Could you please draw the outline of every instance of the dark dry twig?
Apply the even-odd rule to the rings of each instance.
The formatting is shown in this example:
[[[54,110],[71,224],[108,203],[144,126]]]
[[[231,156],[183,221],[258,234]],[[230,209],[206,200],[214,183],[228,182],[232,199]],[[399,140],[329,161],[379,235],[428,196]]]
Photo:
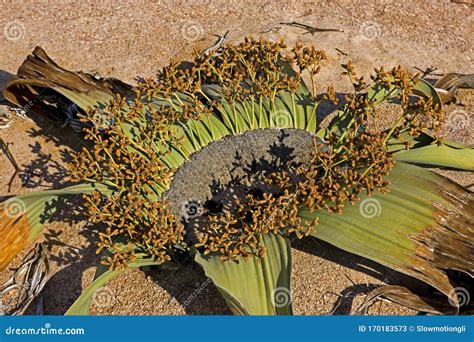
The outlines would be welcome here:
[[[275,26],[260,32],[262,34],[268,33],[274,31],[279,32],[281,30],[281,26]]]
[[[429,75],[436,76],[440,76],[444,75],[443,73],[439,73],[435,74],[434,72],[439,69],[435,67],[429,67],[424,70],[420,68],[416,67],[415,68],[415,69],[421,72],[422,72],[422,74],[420,78],[424,78]]]
[[[348,54],[338,48],[335,48],[335,50],[342,54],[342,55],[347,56],[348,56]]]
[[[280,24],[299,28],[303,29],[307,31],[302,35],[309,34],[314,35],[315,33],[320,32],[345,32],[341,29],[337,29],[331,28],[325,29],[327,28],[318,28],[308,25],[300,23],[294,21],[292,22],[281,22]]]
[[[213,50],[216,51],[220,48],[227,38],[227,36],[229,32],[229,30],[227,30],[224,34],[223,36],[215,35],[218,39],[215,44],[210,47],[209,47],[202,51],[201,55],[206,55]]]
[[[15,177],[21,170],[13,156],[8,147],[8,144],[4,142],[4,141],[1,137],[0,140],[0,148],[4,154],[10,162],[14,168],[15,170],[8,183],[8,192],[11,192],[11,188],[13,181]]]

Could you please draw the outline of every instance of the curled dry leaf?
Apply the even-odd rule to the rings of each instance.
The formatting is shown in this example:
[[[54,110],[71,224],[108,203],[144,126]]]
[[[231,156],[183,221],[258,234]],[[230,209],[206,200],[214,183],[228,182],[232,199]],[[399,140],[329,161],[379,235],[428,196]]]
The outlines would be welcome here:
[[[435,88],[441,98],[443,103],[447,103],[452,101],[456,99],[457,90],[460,88],[465,88],[474,89],[474,74],[466,74],[452,73],[448,73],[438,80],[434,85]]]

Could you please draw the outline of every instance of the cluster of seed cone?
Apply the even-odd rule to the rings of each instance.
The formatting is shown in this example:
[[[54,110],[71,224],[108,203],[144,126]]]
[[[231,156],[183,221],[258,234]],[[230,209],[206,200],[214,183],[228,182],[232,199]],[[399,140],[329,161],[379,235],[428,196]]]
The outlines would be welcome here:
[[[195,246],[203,249],[203,254],[218,253],[222,260],[235,260],[240,257],[246,258],[252,255],[259,257],[264,256],[265,249],[261,240],[262,235],[270,233],[287,235],[294,234],[299,238],[306,236],[314,229],[317,223],[317,219],[311,222],[305,222],[297,215],[303,199],[303,194],[298,187],[299,183],[297,174],[298,168],[285,168],[268,174],[260,174],[252,179],[252,183],[258,184],[258,187],[248,189],[245,195],[235,199],[235,208],[231,211],[224,209],[221,213],[208,215],[208,223],[199,229],[198,242]]]
[[[127,264],[135,259],[137,254],[144,253],[162,262],[169,261],[177,248],[186,248],[183,244],[184,236],[184,226],[172,215],[166,202],[153,200],[136,191],[117,192],[107,199],[98,192],[94,192],[90,195],[85,196],[91,222],[102,223],[107,226],[105,230],[99,234],[99,239],[97,253],[107,252],[106,256],[102,261],[103,265],[107,265],[112,269],[124,268]]]
[[[428,132],[438,140],[442,138],[440,134],[441,129],[445,121],[444,114],[440,103],[436,103],[432,97],[427,98],[419,96],[415,96],[414,88],[418,80],[419,75],[410,73],[399,66],[387,71],[382,67],[374,69],[375,73],[371,77],[371,81],[378,84],[386,93],[385,98],[393,97],[398,101],[402,110],[402,114],[387,133],[386,140],[391,137],[400,138],[400,134],[406,132],[413,136]],[[352,111],[356,116],[362,120],[368,120],[371,113],[375,117],[373,110],[373,105],[376,101],[366,96],[357,96],[357,92],[364,90],[367,85],[363,77],[357,78],[353,65],[350,61],[344,65],[345,72],[349,77],[355,90],[356,95],[347,97],[346,110]],[[332,93],[332,100],[336,100]]]
[[[146,80],[137,87],[134,103],[119,97],[105,108],[89,112],[82,120],[91,124],[85,137],[91,144],[74,157],[71,163],[71,176],[76,181],[92,181],[110,185],[114,195],[106,197],[98,192],[85,196],[92,221],[105,223],[107,228],[100,236],[98,252],[106,250],[110,253],[104,262],[114,268],[123,267],[140,253],[154,256],[161,261],[171,260],[174,250],[189,248],[183,226],[170,212],[168,204],[160,196],[166,189],[175,170],[162,160],[173,151],[181,151],[181,138],[177,135],[176,124],[200,118],[204,115],[217,111],[224,101],[231,102],[249,98],[274,98],[279,91],[296,92],[301,83],[301,72],[308,71],[314,86],[313,76],[319,72],[320,62],[326,58],[324,52],[308,47],[297,46],[285,55],[283,42],[275,43],[264,40],[246,39],[242,44],[228,45],[209,54],[197,54],[191,67],[172,64],[164,68],[156,80]],[[366,120],[373,111],[374,103],[360,92],[365,88],[365,80],[356,77],[349,62],[345,67],[355,89],[354,95],[349,97],[343,110],[354,119],[341,133],[329,135],[323,145],[314,144],[311,154],[311,161],[297,169],[298,181],[293,181],[283,170],[266,180],[279,190],[274,193],[250,194],[240,201],[235,212],[209,216],[209,222],[195,247],[206,253],[217,253],[224,259],[234,259],[251,255],[262,256],[265,250],[260,242],[261,235],[268,233],[295,234],[299,237],[309,234],[318,222],[301,222],[297,215],[299,206],[306,205],[312,210],[324,209],[340,214],[347,202],[354,203],[361,192],[388,191],[388,182],[383,178],[390,172],[393,162],[386,150],[386,139],[406,131],[414,135],[427,128],[437,130],[442,118],[430,99],[415,103],[409,100],[416,78],[397,67],[387,73],[383,69],[377,70],[373,80],[390,89],[394,84],[405,114],[388,133],[366,130]],[[209,84],[217,85],[224,97],[211,100],[202,89]],[[336,101],[334,91],[330,89],[325,98]],[[290,66],[295,72],[288,72]]]
[[[130,120],[130,115],[136,115],[123,105],[124,101],[116,101],[103,111],[90,113],[86,119],[94,123],[86,132],[86,139],[93,143],[74,156],[70,164],[70,174],[73,180],[100,182],[114,190],[113,195],[107,197],[98,192],[84,195],[91,222],[100,222],[106,225],[106,231],[100,234],[97,253],[107,250],[107,256],[102,262],[114,269],[125,267],[128,262],[133,261],[139,252],[154,256],[161,262],[170,260],[174,250],[182,245],[184,230],[184,226],[170,213],[168,205],[159,198],[168,185],[170,177],[174,170],[162,162],[162,158],[170,153],[170,149],[158,148],[166,143],[176,143],[172,128],[163,111],[148,112],[153,114],[139,125],[133,126],[119,123]],[[103,120],[108,125],[102,126],[97,125],[97,115],[103,115],[107,118],[113,118],[113,121]]]
[[[232,102],[250,98],[266,97],[272,100],[279,91],[296,92],[301,83],[301,73],[308,69],[312,78],[319,72],[320,62],[326,58],[325,52],[312,47],[304,47],[299,44],[285,55],[284,51],[287,47],[283,41],[273,42],[262,39],[245,38],[244,42],[236,45],[228,44],[221,49],[207,54],[196,53],[191,66],[184,66],[176,62],[163,68],[156,80],[146,80],[139,86],[138,95],[149,99],[166,97],[173,100],[175,91],[187,95],[188,103],[184,104],[185,110],[180,113],[184,119],[198,118],[202,113],[207,113],[222,105],[222,101]],[[223,95],[223,99],[211,100],[203,91],[203,87],[210,84],[217,85],[219,90]]]

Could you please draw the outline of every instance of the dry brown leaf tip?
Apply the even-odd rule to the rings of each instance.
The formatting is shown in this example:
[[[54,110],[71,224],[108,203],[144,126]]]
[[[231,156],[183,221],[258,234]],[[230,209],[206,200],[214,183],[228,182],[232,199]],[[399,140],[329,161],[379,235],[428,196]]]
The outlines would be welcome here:
[[[7,210],[7,206],[5,203],[0,206],[0,270],[4,270],[19,252],[27,245],[28,241],[30,226],[26,213],[16,214],[18,215],[13,214]]]

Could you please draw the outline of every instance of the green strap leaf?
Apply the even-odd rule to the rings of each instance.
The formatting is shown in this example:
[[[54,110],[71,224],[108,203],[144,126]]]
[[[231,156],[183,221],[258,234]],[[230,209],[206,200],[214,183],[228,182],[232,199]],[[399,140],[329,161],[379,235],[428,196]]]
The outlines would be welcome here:
[[[429,98],[433,98],[433,101],[441,108],[443,102],[440,96],[436,90],[428,81],[421,79],[417,81],[413,90],[416,95],[423,96]]]
[[[446,144],[437,145],[436,144],[426,146],[407,150],[400,151],[394,154],[395,159],[398,161],[417,164],[454,168],[464,170],[474,171],[474,149],[469,147],[463,148],[455,148]]]
[[[103,184],[93,183],[83,183],[56,190],[48,190],[29,193],[15,197],[18,200],[24,201],[26,207],[25,211],[27,214],[31,229],[30,240],[34,240],[42,231],[43,226],[52,218],[54,214],[66,204],[73,196],[98,191],[106,195],[112,193],[112,188]]]
[[[112,188],[102,184],[94,183],[82,183],[57,190],[48,190],[28,193],[13,197],[0,204],[0,236],[3,236],[0,240],[0,270],[4,269],[11,261],[28,243],[35,241],[42,231],[44,226],[60,208],[64,206],[74,195],[93,192],[95,189],[106,195],[112,192]]]
[[[105,285],[111,280],[124,271],[114,270],[111,271],[101,265],[97,268],[96,274],[94,280],[67,311],[65,315],[89,315],[90,311],[91,302],[95,294],[99,289]],[[160,265],[161,263],[150,258],[144,259],[138,259],[128,264],[129,268],[133,269],[147,266]]]
[[[398,162],[388,177],[392,183],[390,192],[386,194],[376,193],[373,197],[361,196],[361,201],[355,205],[346,205],[342,215],[331,214],[323,210],[311,213],[304,207],[300,212],[299,216],[308,221],[319,216],[319,223],[312,235],[349,252],[362,256],[419,279],[440,290],[456,304],[457,300],[447,275],[444,269],[457,269],[473,275],[474,257],[472,253],[474,237],[474,231],[470,223],[473,218],[473,201],[468,190],[457,185],[445,178],[425,169],[416,166]]]
[[[412,149],[430,145],[435,142],[435,139],[429,135],[422,133],[416,136],[411,136],[408,132],[404,132],[400,134],[399,139],[393,137],[387,141],[387,151],[393,153],[400,151],[407,150],[408,146]]]
[[[446,141],[436,142],[434,138],[424,133],[414,137],[405,132],[401,134],[399,139],[392,138],[387,142],[387,151],[394,153],[394,158],[399,161],[416,164],[455,168],[457,169],[474,171],[474,149],[470,146],[464,145],[456,142]]]
[[[266,248],[266,252],[263,258],[251,257],[246,260],[241,258],[237,261],[222,261],[219,256],[213,255],[204,256],[197,253],[194,260],[202,266],[206,274],[214,283],[234,313],[240,315],[292,315],[290,284],[291,268],[291,255],[290,244],[287,238],[273,234],[268,234],[262,237],[262,241]]]

